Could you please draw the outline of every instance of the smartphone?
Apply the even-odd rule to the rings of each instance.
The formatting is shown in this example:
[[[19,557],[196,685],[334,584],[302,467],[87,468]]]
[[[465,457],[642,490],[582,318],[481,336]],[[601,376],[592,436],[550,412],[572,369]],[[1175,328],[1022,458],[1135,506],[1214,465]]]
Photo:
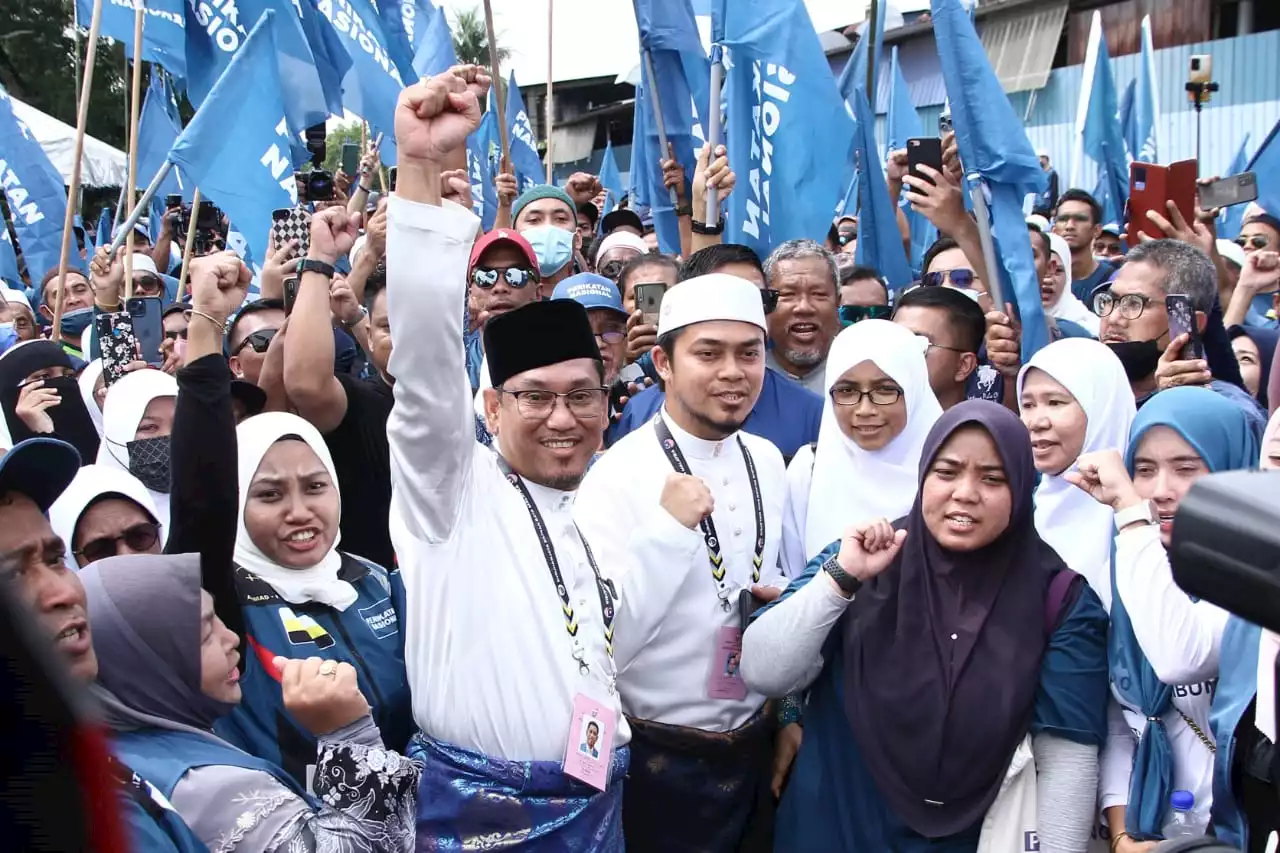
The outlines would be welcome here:
[[[297,295],[300,277],[296,275],[292,275],[285,278],[283,282],[284,296],[284,311],[287,317],[291,315]]]
[[[766,602],[758,597],[749,589],[743,589],[739,591],[738,602],[740,629],[745,633],[750,624],[752,616],[759,610],[765,606]]]
[[[1195,321],[1195,310],[1188,296],[1181,294],[1168,294],[1165,300],[1168,315],[1169,333],[1171,339],[1183,334],[1189,334],[1189,343],[1182,349],[1181,359],[1201,359],[1205,358],[1203,345]]]
[[[347,175],[354,178],[358,174],[360,159],[360,147],[358,143],[343,143],[341,151],[341,169]]]
[[[1165,166],[1140,162],[1131,163],[1130,171],[1129,227],[1126,239],[1130,249],[1139,243],[1138,233],[1143,232],[1154,238],[1163,237],[1163,231],[1148,219],[1147,211],[1151,210],[1168,218],[1166,202],[1173,201],[1186,222],[1194,221],[1197,193],[1197,165],[1195,160],[1184,160]]]
[[[1197,54],[1190,57],[1187,81],[1191,83],[1206,84],[1212,81],[1212,56],[1207,54]]]
[[[309,249],[309,239],[312,215],[303,207],[275,209],[272,213],[272,251],[276,251],[291,240],[297,241],[296,257],[303,257]]]
[[[907,154],[910,174],[933,185],[934,181],[919,170],[919,166],[926,165],[941,173],[942,169],[942,146],[941,139],[933,137],[913,138],[907,140]]]
[[[164,205],[165,209],[179,208],[182,206],[183,202],[181,194],[169,194],[165,196]]]
[[[662,300],[668,285],[663,282],[654,282],[652,283],[639,283],[635,285],[634,292],[635,303],[637,307],[643,314],[643,323],[657,326]]]
[[[396,187],[397,167],[392,166],[388,172],[388,191],[394,191]]]
[[[1205,210],[1227,207],[1255,201],[1258,196],[1256,177],[1253,172],[1246,172],[1227,177],[1199,187],[1200,207]]]
[[[952,114],[948,97],[944,102],[944,107],[939,117],[939,137],[944,136],[953,131]]]
[[[134,330],[132,317],[128,313],[116,312],[96,315],[94,319],[96,336],[103,365],[104,383],[109,386],[125,375],[127,365],[140,358],[140,349]]]
[[[163,300],[159,297],[134,297],[126,300],[126,310],[132,321],[133,330],[142,360],[155,366],[161,366],[165,359],[160,347],[164,337],[162,318]]]

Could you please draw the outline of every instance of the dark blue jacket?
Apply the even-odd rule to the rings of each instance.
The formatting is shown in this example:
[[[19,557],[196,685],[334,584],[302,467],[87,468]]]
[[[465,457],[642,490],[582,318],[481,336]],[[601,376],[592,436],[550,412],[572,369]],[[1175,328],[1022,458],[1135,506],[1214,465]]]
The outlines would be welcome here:
[[[354,585],[359,598],[342,612],[321,603],[292,604],[280,598],[269,584],[240,567],[236,568],[236,585],[245,625],[245,642],[241,705],[215,725],[215,731],[229,742],[284,769],[300,784],[305,785],[307,765],[316,764],[316,739],[283,708],[282,691],[271,660],[277,655],[297,659],[313,657],[350,663],[358,671],[359,683],[387,748],[403,753],[414,730],[404,662],[404,637],[398,618],[406,611],[400,574],[344,553],[338,577]]]

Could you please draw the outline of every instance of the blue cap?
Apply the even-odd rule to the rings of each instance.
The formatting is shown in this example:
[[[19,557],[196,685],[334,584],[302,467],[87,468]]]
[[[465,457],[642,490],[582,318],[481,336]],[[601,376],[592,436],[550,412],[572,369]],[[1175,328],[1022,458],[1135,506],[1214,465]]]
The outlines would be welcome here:
[[[564,280],[554,288],[552,300],[568,299],[576,301],[587,309],[610,309],[626,319],[627,313],[623,307],[618,288],[612,280],[594,273],[580,273]]]
[[[1195,802],[1194,796],[1192,792],[1184,790],[1175,790],[1170,797],[1170,802],[1173,809],[1181,811],[1189,811],[1193,809]]]
[[[1102,226],[1102,232],[1118,238],[1123,238],[1124,232],[1123,227],[1117,223],[1110,223]]]
[[[81,465],[80,455],[72,445],[60,440],[49,438],[31,438],[18,443],[0,458],[0,494],[13,492],[25,495],[32,499],[42,511],[46,512],[74,479]]]

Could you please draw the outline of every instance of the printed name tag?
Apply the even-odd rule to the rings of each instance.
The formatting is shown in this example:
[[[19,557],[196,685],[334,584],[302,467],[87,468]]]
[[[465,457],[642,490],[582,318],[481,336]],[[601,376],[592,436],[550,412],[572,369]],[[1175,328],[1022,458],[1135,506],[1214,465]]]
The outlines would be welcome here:
[[[580,693],[575,696],[563,769],[566,774],[602,791],[606,789],[616,727],[617,715],[613,710]]]
[[[722,627],[717,631],[707,689],[708,698],[731,700],[742,700],[746,698],[747,689],[740,672],[742,633],[740,629],[732,627]]]

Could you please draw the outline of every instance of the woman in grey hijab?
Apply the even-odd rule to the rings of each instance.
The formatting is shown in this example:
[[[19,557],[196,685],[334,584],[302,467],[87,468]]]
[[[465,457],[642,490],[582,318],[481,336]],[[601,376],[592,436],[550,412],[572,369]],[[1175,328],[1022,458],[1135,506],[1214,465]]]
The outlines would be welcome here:
[[[119,759],[166,797],[191,830],[212,851],[334,851],[340,853],[412,850],[414,835],[414,806],[419,770],[412,762],[384,749],[350,664],[276,659],[288,710],[318,737],[314,798],[276,765],[243,752],[212,733],[211,726],[240,700],[238,637],[215,615],[211,596],[201,589],[199,555],[133,555],[100,560],[81,571],[100,670],[96,687]]]

